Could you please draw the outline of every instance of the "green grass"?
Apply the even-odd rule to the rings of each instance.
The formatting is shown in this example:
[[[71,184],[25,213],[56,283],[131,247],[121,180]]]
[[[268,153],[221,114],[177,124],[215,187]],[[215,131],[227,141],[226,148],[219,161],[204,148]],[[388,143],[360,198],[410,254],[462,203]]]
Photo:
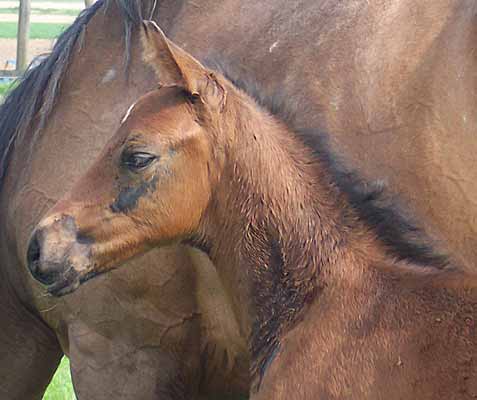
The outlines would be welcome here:
[[[57,37],[60,33],[64,31],[68,24],[44,23],[32,23],[30,27],[30,39],[52,39]],[[0,22],[0,38],[16,38],[17,32],[17,22]]]
[[[75,16],[79,14],[80,10],[57,9],[48,9],[32,8],[31,11],[32,14],[45,15],[62,15]],[[18,14],[18,7],[12,8],[1,8],[2,4],[0,0],[0,14]]]
[[[68,3],[80,3],[84,5],[84,1],[72,0],[32,0],[32,3],[38,2],[49,1],[55,2]],[[1,4],[1,0],[0,1],[0,6]]]
[[[76,400],[73,389],[71,381],[69,360],[64,356],[43,398],[43,400]],[[247,397],[235,397],[229,398],[225,400],[247,400]],[[212,400],[224,400],[226,399],[220,398],[221,399],[215,398]]]
[[[69,360],[64,356],[55,374],[53,379],[48,387],[46,392],[42,400],[74,400],[75,397],[71,381],[69,362]]]
[[[18,14],[18,7],[14,8],[0,8],[0,14]],[[0,6],[2,5],[0,1]],[[32,11],[33,13],[33,10]]]
[[[0,96],[5,96],[9,88],[9,85],[7,84],[0,84]]]
[[[72,0],[31,0],[32,2],[33,3],[38,2],[42,2],[46,1],[51,2],[70,3],[76,3],[84,5],[84,1]],[[0,0],[0,8],[2,4],[2,1]]]
[[[14,88],[16,84],[16,82],[14,81],[10,83],[0,83],[0,101],[2,96],[3,97],[6,96],[9,90]]]

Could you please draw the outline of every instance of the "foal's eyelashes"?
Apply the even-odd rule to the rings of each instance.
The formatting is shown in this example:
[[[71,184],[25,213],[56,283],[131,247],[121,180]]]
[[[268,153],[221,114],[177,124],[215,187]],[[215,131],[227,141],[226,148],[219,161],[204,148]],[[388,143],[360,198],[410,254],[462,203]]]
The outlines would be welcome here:
[[[159,157],[156,155],[141,151],[135,152],[125,151],[121,156],[121,164],[129,170],[135,172],[142,170],[149,166],[152,162]]]

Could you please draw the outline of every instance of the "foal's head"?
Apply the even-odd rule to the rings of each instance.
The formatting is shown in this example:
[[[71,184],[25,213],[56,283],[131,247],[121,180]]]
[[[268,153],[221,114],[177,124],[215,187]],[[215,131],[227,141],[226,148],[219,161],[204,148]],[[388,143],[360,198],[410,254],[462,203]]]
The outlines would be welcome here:
[[[221,77],[204,68],[199,62],[169,41],[154,23],[145,22],[142,33],[145,60],[155,68],[161,83],[160,88],[142,96],[126,113],[118,130],[95,163],[64,199],[60,201],[38,225],[32,237],[27,255],[29,268],[36,279],[49,286],[50,293],[61,295],[76,289],[84,281],[153,246],[162,245],[185,239],[197,230],[201,218],[209,203],[214,184],[218,180],[224,157],[225,142],[232,140],[232,130],[227,130],[224,115],[228,83]],[[218,133],[230,132],[229,136]]]

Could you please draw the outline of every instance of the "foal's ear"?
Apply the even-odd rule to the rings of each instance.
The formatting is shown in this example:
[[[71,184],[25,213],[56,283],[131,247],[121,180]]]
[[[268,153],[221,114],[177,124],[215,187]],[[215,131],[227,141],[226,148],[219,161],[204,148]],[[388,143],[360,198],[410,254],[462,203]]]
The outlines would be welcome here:
[[[175,85],[182,87],[192,95],[199,97],[204,104],[216,107],[220,110],[224,108],[226,97],[226,91],[224,87],[218,80],[214,73],[208,70],[197,60],[185,51],[169,40],[155,22],[151,21],[143,21],[142,39],[143,49],[143,60],[153,67],[161,84],[168,86]]]

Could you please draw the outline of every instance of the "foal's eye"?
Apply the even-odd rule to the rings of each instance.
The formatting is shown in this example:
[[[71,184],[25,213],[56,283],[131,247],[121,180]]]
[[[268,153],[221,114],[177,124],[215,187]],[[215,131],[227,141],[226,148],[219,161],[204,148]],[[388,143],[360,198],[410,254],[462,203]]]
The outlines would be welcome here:
[[[121,158],[122,164],[132,171],[138,171],[146,167],[152,163],[157,157],[151,154],[143,152],[137,152],[135,153],[125,153]]]

